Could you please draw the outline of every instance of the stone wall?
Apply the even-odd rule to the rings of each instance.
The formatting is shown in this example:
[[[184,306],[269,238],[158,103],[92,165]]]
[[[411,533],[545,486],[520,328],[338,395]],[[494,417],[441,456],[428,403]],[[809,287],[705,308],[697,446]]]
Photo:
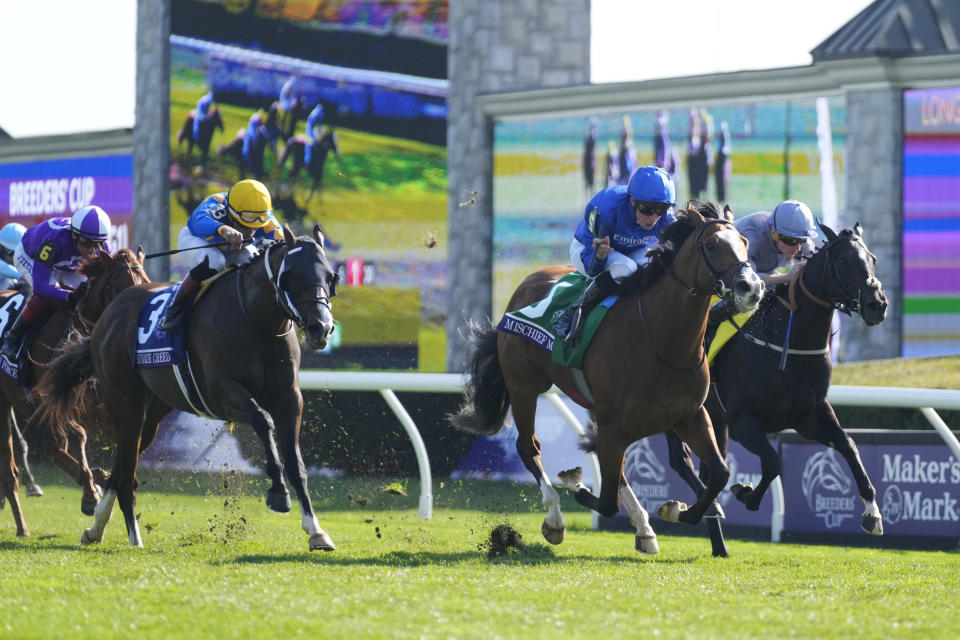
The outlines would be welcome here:
[[[849,228],[859,221],[864,226],[864,238],[872,252],[877,256],[877,273],[888,296],[889,306],[887,318],[880,326],[868,327],[858,318],[843,317],[839,358],[844,361],[900,357],[902,345],[902,148],[903,135],[902,93],[899,88],[870,90],[847,90],[846,95],[846,112],[847,132],[845,148],[846,208],[841,213],[841,223]]]
[[[466,350],[465,329],[469,321],[486,322],[491,314],[492,298],[492,246],[493,224],[492,182],[493,160],[493,127],[480,108],[476,98],[484,94],[588,84],[590,65],[590,0],[450,0],[449,82],[447,143],[448,165],[448,265],[447,370],[462,371]]]
[[[134,141],[134,201],[133,222],[136,238],[148,252],[170,248],[169,225],[169,113],[170,65],[169,44],[170,22],[170,0],[138,0],[137,19],[137,51]],[[167,280],[169,276],[169,258],[163,257],[149,260],[147,271],[153,281]]]

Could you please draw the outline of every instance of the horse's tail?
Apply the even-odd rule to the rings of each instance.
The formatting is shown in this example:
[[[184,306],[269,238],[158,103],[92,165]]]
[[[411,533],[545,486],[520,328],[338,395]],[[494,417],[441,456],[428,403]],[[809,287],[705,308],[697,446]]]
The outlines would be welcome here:
[[[41,401],[37,411],[31,419],[31,424],[42,423],[46,425],[55,441],[63,441],[69,431],[82,431],[82,427],[74,419],[75,412],[82,412],[84,383],[94,374],[89,335],[69,340],[62,346],[60,352],[48,365],[42,377],[33,391],[34,397]]]
[[[447,416],[451,425],[458,429],[484,435],[493,435],[502,428],[510,402],[497,351],[497,330],[493,327],[470,323],[469,327],[472,352],[467,368],[468,380],[465,385],[463,401],[458,412]]]
[[[588,453],[595,453],[597,449],[598,430],[595,421],[590,420],[585,427],[583,433],[578,436],[578,445],[581,450]]]

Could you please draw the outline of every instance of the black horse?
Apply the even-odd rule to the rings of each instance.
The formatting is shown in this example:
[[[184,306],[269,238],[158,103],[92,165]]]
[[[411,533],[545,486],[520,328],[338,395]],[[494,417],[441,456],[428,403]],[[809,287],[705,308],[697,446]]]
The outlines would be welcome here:
[[[187,323],[186,347],[207,414],[232,422],[250,424],[263,444],[267,460],[266,471],[272,483],[266,501],[268,508],[282,512],[291,510],[290,496],[281,474],[285,471],[298,499],[310,549],[334,550],[334,544],[318,523],[307,488],[307,476],[299,445],[303,402],[298,378],[301,352],[295,328],[302,328],[308,348],[324,349],[334,325],[329,298],[334,294],[337,277],[325,255],[319,227],[311,237],[298,237],[285,225],[283,242],[270,245],[257,259],[219,278],[196,304]],[[195,403],[184,395],[173,367],[135,368],[134,348],[140,331],[137,320],[144,304],[157,304],[154,293],[165,284],[155,284],[129,288],[116,298],[96,325],[90,337],[67,343],[46,372],[39,395],[46,400],[38,410],[39,420],[56,432],[72,427],[76,398],[84,381],[95,374],[109,418],[118,433],[114,468],[95,513],[95,524],[82,534],[81,543],[100,543],[115,501],[120,503],[131,545],[143,546],[135,512],[136,470],[140,454],[155,438],[160,420],[174,409],[196,413]]]
[[[758,486],[735,484],[729,489],[749,510],[757,510],[770,483],[782,472],[778,452],[770,445],[766,434],[792,428],[804,437],[834,448],[844,457],[852,472],[865,508],[861,521],[862,530],[873,535],[883,534],[881,514],[876,503],[876,491],[868,477],[853,440],[845,434],[827,398],[832,366],[829,351],[830,328],[835,309],[860,316],[869,327],[884,321],[888,301],[875,271],[876,259],[863,240],[859,222],[851,229],[844,229],[838,234],[824,224],[819,225],[827,240],[801,268],[791,282],[768,291],[759,308],[715,358],[712,370],[713,389],[706,402],[720,450],[726,453],[729,435],[761,459],[762,478]],[[670,464],[696,492],[703,486],[692,466],[688,450],[669,432]],[[728,556],[719,521],[714,518],[708,522],[714,556]],[[707,476],[706,466],[701,465],[701,476]]]
[[[224,130],[224,126],[221,114],[218,107],[214,105],[210,109],[209,117],[201,122],[196,137],[194,133],[195,110],[190,111],[177,135],[178,147],[186,140],[188,145],[188,154],[192,154],[193,146],[197,145],[201,152],[201,161],[205,161],[208,156],[211,143],[215,129]]]

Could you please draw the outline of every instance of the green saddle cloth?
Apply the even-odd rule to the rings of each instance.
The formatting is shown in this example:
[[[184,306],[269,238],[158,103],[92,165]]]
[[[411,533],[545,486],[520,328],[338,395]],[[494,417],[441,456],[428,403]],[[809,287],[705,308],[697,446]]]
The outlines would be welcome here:
[[[545,298],[524,308],[506,313],[498,326],[499,330],[525,337],[546,350],[551,351],[552,359],[555,364],[577,369],[581,368],[583,356],[591,340],[609,308],[617,299],[616,294],[607,298],[591,311],[586,320],[581,322],[581,327],[575,347],[571,349],[562,339],[555,335],[552,327],[561,313],[576,302],[585,289],[588,279],[578,272],[573,272],[560,279],[550,290]]]

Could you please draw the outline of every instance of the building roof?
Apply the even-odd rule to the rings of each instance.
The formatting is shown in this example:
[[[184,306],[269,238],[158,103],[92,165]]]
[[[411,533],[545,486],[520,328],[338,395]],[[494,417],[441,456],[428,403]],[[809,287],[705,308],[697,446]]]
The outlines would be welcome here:
[[[960,53],[960,2],[936,0],[876,0],[810,52],[814,63],[827,60],[863,57],[903,57]]]

